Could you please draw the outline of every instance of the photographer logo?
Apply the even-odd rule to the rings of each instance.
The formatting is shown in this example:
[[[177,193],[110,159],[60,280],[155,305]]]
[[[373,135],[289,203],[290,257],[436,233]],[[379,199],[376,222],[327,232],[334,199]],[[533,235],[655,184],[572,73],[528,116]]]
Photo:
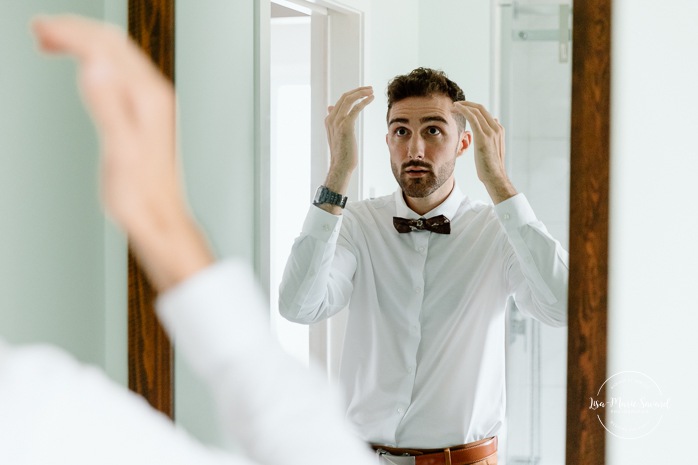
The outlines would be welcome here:
[[[600,423],[608,432],[617,437],[628,439],[635,439],[643,437],[651,433],[659,424],[665,412],[669,409],[670,399],[664,395],[655,381],[644,373],[632,371],[624,371],[613,375],[606,380],[599,389],[595,397],[590,397],[588,408],[596,412]]]

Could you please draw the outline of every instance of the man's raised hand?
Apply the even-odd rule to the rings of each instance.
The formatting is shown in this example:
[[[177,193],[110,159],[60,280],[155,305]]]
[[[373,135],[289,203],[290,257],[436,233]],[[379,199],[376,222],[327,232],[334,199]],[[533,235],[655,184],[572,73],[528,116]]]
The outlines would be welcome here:
[[[344,194],[347,188],[351,174],[358,164],[358,149],[355,132],[355,124],[359,114],[366,106],[374,100],[373,87],[366,86],[354,89],[343,94],[334,106],[329,107],[325,123],[331,156],[330,165],[330,171],[325,185],[333,191]]]
[[[470,124],[473,135],[475,150],[475,163],[478,176],[487,189],[490,196],[495,204],[499,203],[517,194],[506,173],[505,162],[505,132],[503,126],[489,113],[485,107],[479,104],[467,101],[459,101],[454,103],[454,109],[463,115]]]

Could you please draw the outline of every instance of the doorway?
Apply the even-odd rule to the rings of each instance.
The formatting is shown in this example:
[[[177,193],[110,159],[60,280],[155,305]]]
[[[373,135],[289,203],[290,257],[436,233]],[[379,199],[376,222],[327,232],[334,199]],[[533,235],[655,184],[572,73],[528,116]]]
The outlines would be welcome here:
[[[286,351],[307,365],[311,359],[325,368],[332,377],[336,376],[344,331],[344,319],[341,315],[310,327],[287,322],[278,313],[278,289],[293,242],[300,232],[316,188],[323,183],[329,166],[329,155],[324,124],[328,105],[336,101],[343,92],[361,85],[363,80],[362,51],[363,44],[362,13],[329,1],[311,3],[301,0],[272,0],[269,12],[269,116],[267,186],[262,186],[263,196],[268,198],[268,222],[268,258],[269,294],[271,305],[270,325],[272,332]],[[351,199],[360,199],[361,180],[358,174],[353,177],[348,194]],[[357,140],[361,151],[361,119],[357,124]]]

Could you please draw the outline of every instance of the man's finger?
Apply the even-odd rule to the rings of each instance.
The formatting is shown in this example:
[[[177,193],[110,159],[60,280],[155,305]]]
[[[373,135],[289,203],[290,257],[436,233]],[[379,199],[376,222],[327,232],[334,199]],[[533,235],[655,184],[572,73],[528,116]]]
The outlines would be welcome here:
[[[160,72],[156,69],[136,44],[132,42],[122,30],[115,26],[86,18],[73,15],[58,15],[60,16],[38,18],[33,21],[32,26],[43,50],[49,53],[66,53],[74,56],[80,61],[84,63],[97,59],[108,58],[109,62],[114,64],[114,69],[128,76],[124,81],[132,82],[141,81],[138,86],[130,86],[144,94],[148,94],[151,89],[144,84],[152,84],[164,79]]]
[[[89,19],[72,15],[61,15],[53,17],[41,17],[33,20],[32,27],[42,50],[51,53],[67,53],[75,56],[81,60],[87,59],[99,52],[98,48],[100,44],[104,43],[105,36],[113,36],[106,42],[111,42],[118,37],[122,40],[126,40],[125,34],[117,29]]]
[[[461,105],[461,102],[457,102],[456,105],[457,110],[464,116],[470,125],[476,139],[477,139],[484,134],[482,126],[481,116],[479,113],[469,106]]]
[[[164,92],[173,93],[171,86],[138,47],[119,29],[113,26],[77,16],[66,15],[34,20],[32,25],[42,49],[50,53],[64,53],[78,58],[80,69],[80,86],[89,109],[101,130],[110,131],[112,135],[118,134],[143,120],[148,115],[148,102],[159,96]],[[164,95],[160,101],[169,101],[171,95]]]
[[[132,129],[135,123],[134,118],[135,110],[127,92],[124,90],[123,77],[113,71],[113,64],[106,61],[82,65],[80,87],[88,110],[94,119],[101,133],[117,137],[126,136]]]
[[[363,98],[368,97],[373,95],[373,90],[371,86],[363,86],[365,87],[360,87],[347,92],[342,95],[335,106],[336,112],[340,115],[348,115],[356,102]]]
[[[501,126],[483,105],[474,102],[466,101],[458,101],[460,102],[455,102],[456,108],[461,108],[466,110],[470,110],[472,116],[477,117],[480,123],[481,128],[484,130],[488,127],[495,130]]]
[[[349,113],[349,118],[355,120],[358,114],[369,104],[374,100],[375,96],[372,94],[355,104]]]
[[[129,103],[129,98],[124,88],[123,64],[118,49],[126,47],[126,38],[116,28],[84,18],[69,15],[49,18],[41,18],[34,21],[32,26],[41,48],[50,53],[59,53],[74,56],[78,59],[80,88],[88,110],[94,119],[101,133],[116,137],[125,136],[132,124],[133,112]]]

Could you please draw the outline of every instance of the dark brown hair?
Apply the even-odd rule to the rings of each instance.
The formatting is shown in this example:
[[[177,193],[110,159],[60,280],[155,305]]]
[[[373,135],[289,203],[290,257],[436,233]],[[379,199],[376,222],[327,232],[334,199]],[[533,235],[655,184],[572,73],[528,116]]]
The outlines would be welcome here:
[[[436,94],[442,94],[448,96],[453,102],[466,100],[463,90],[456,83],[449,79],[443,71],[420,67],[407,74],[394,77],[388,84],[387,90],[388,108],[387,114],[389,114],[393,104],[401,100],[411,97],[427,97]],[[455,118],[461,131],[465,128],[465,119],[460,113],[456,113]]]

